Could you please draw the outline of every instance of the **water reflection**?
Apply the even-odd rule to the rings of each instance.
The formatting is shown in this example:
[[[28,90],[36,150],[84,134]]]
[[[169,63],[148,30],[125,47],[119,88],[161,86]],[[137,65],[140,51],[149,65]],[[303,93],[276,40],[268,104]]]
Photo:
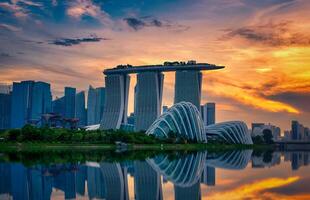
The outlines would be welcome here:
[[[271,151],[253,152],[250,150],[234,151],[217,153],[199,152],[195,152],[188,154],[164,155],[160,155],[144,160],[138,160],[118,162],[86,162],[74,164],[69,164],[35,165],[27,167],[20,163],[16,163],[4,162],[0,163],[0,199],[48,199],[53,198],[60,194],[60,198],[71,199],[81,198],[84,199],[92,199],[125,200],[130,199],[145,200],[152,200],[171,199],[172,195],[176,200],[185,199],[201,199],[205,197],[203,188],[208,187],[216,189],[217,175],[225,172],[236,171],[245,172],[251,175],[256,168],[269,170],[282,164],[286,170],[288,165],[292,171],[296,171],[302,167],[309,165],[309,152],[275,152]],[[247,184],[246,180],[254,182],[248,177],[238,183],[240,187]],[[224,179],[220,177],[221,181],[219,188],[225,183]],[[173,191],[173,195],[163,191]],[[300,180],[296,176],[293,181]],[[268,186],[268,181],[264,180]],[[277,181],[273,179],[273,184]]]

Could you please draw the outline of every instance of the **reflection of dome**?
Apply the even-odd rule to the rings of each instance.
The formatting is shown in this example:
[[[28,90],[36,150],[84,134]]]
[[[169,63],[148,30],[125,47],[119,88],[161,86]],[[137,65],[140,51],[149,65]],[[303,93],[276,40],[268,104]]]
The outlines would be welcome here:
[[[217,167],[215,168],[233,169],[237,170],[240,169],[244,169],[247,165],[251,158],[252,152],[252,150],[243,150],[241,151],[232,151],[226,152],[217,156],[214,158],[208,158],[206,161],[206,165],[208,166]]]
[[[170,160],[167,156],[163,156],[165,155],[154,157],[156,158],[148,159],[147,161],[156,171],[160,173],[168,180],[172,182],[176,185],[182,187],[188,187],[196,184],[201,177],[201,173],[204,168],[206,157],[206,152],[195,152],[197,153],[190,154],[174,160]]]
[[[216,136],[220,138],[226,142],[232,144],[253,144],[252,139],[248,131],[247,125],[243,122],[239,121],[231,121],[227,122],[224,122],[211,125],[207,126],[205,130],[207,136]]]
[[[194,140],[201,142],[202,141],[206,141],[206,136],[203,131],[204,129],[203,123],[200,117],[200,114],[196,107],[191,103],[187,102],[181,102],[174,105],[157,119],[146,132],[149,135],[154,135],[157,137],[168,137],[169,132],[173,132],[186,138]]]

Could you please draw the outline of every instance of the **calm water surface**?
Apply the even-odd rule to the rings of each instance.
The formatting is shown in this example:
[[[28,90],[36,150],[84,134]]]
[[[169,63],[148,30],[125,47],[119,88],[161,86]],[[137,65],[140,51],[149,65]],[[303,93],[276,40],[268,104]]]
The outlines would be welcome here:
[[[146,200],[175,199],[179,200],[198,199],[223,199],[227,200],[240,199],[310,199],[310,173],[309,160],[310,152],[254,152],[250,150],[234,151],[218,153],[205,152],[161,154],[144,158],[135,159],[123,157],[117,161],[110,158],[103,152],[99,159],[94,159],[80,155],[76,156],[72,155],[62,157],[60,153],[49,162],[48,155],[41,156],[35,155],[13,155],[0,154],[0,199],[109,199],[113,200],[140,199]]]

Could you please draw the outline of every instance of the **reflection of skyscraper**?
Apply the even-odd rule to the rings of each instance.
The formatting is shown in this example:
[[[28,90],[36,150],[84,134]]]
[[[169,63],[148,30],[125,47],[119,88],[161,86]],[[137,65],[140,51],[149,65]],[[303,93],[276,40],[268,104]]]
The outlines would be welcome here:
[[[190,102],[196,106],[199,111],[200,109],[201,93],[202,73],[199,71],[176,71],[175,88],[175,92],[174,103],[178,103],[183,101]]]
[[[103,175],[100,168],[94,167],[87,167],[87,183],[88,193],[89,199],[95,199],[93,198],[102,199],[106,198],[106,187],[104,182]]]
[[[137,84],[135,88],[135,130],[138,131],[143,130],[147,130],[153,122],[157,119],[161,112],[162,98],[163,84],[164,76],[162,73],[152,72],[145,72],[137,74]]]
[[[200,181],[197,182],[197,183],[191,186],[187,187],[182,187],[175,185],[174,184],[175,196],[175,200],[200,200],[201,198]]]
[[[135,194],[136,200],[146,200],[144,199],[151,200],[158,200],[162,199],[162,189],[161,182],[159,174],[150,167],[148,163],[139,161],[135,161],[134,165],[135,171],[134,175],[135,179],[134,184],[135,182]]]
[[[76,89],[74,88],[69,87],[65,87],[65,94],[64,98],[65,104],[65,117],[68,118],[74,118],[75,116],[75,101]]]
[[[21,164],[11,164],[11,192],[14,200],[25,200],[29,199],[28,190],[27,171],[27,169]]]
[[[59,189],[63,190],[65,194],[65,199],[75,199],[76,195],[76,189],[75,182],[76,184],[75,177],[75,173],[70,171],[68,171],[63,173],[62,173],[58,175],[54,178],[54,186]]]
[[[83,91],[76,94],[75,107],[75,117],[79,119],[78,126],[80,126],[81,127],[86,125],[86,117],[85,100],[85,95],[84,91]]]
[[[83,165],[81,165],[78,167],[78,171],[76,173],[76,189],[77,193],[81,195],[85,195],[85,182],[87,179],[87,166]]]
[[[106,193],[106,199],[109,200],[125,200],[128,195],[128,188],[125,188],[126,184],[125,183],[124,176],[123,172],[121,168],[120,164],[112,163],[101,163],[100,166],[104,181],[105,181]]]
[[[206,173],[207,177],[206,184],[209,186],[215,186],[215,167],[206,167]]]

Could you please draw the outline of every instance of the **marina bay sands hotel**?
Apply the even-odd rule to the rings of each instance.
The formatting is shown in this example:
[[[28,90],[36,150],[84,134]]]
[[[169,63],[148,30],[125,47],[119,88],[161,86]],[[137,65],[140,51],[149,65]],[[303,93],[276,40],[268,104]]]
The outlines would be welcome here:
[[[185,101],[193,103],[199,110],[201,98],[202,70],[215,70],[224,68],[224,66],[218,66],[206,63],[196,63],[196,61],[188,61],[187,63],[183,62],[166,62],[162,65],[148,65],[142,66],[120,65],[111,69],[104,70],[106,91],[106,96],[104,108],[100,129],[119,129],[122,124],[127,124],[127,118],[128,100],[130,80],[130,74],[137,74],[137,82],[135,88],[135,101],[134,105],[135,127],[135,131],[147,130],[151,125],[161,114],[164,74],[164,72],[176,71],[175,80],[175,90],[174,103]]]

